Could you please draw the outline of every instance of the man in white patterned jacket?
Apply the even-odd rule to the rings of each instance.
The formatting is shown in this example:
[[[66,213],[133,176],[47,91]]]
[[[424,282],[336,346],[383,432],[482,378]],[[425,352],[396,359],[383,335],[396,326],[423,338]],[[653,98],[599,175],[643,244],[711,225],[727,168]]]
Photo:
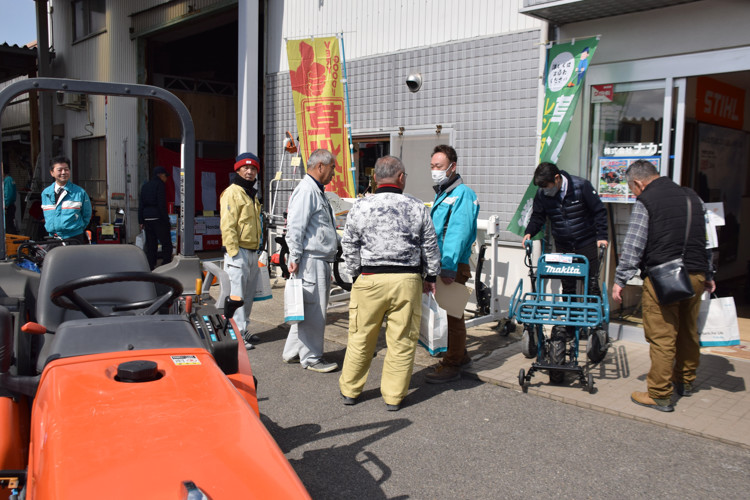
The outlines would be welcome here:
[[[383,319],[387,316],[386,336],[387,348],[381,381],[381,393],[389,411],[397,411],[407,393],[412,372],[421,319],[421,293],[434,292],[436,278],[440,271],[440,254],[433,224],[428,210],[422,201],[403,193],[407,174],[401,161],[392,155],[378,159],[375,165],[375,177],[378,187],[374,195],[357,201],[349,212],[342,240],[344,258],[349,272],[355,279],[351,292],[349,316],[349,338],[339,384],[344,405],[353,405],[361,393],[366,380]]]

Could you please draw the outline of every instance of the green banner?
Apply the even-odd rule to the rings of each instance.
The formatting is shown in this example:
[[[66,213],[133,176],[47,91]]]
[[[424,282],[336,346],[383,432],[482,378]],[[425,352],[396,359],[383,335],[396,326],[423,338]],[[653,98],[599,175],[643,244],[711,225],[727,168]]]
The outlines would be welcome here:
[[[538,188],[534,185],[532,181],[525,192],[521,202],[517,210],[506,229],[507,230],[519,236],[524,236],[526,228],[529,222],[532,212],[534,197]],[[543,233],[541,230],[535,239],[540,239]]]
[[[548,49],[545,76],[545,93],[542,124],[541,143],[539,154],[539,163],[546,162],[556,163],[565,140],[578,100],[588,66],[597,46],[598,38],[594,37],[555,45]],[[530,216],[533,200],[537,190],[532,180],[506,230],[523,237]]]

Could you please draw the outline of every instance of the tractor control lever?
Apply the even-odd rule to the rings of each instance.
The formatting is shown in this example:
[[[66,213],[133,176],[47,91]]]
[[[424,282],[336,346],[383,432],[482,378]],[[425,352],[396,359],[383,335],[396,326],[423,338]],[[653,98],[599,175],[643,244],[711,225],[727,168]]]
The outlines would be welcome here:
[[[238,308],[244,305],[244,300],[240,297],[231,295],[226,297],[223,308],[224,310],[225,322],[223,330],[226,332],[231,319]]]

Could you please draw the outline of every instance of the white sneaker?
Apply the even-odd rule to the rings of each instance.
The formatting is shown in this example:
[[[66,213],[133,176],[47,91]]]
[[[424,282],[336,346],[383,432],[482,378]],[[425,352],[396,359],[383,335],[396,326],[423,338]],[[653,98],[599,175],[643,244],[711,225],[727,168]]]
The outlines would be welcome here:
[[[334,371],[338,368],[338,364],[334,362],[328,364],[325,360],[321,359],[313,364],[303,368],[313,371],[322,373],[326,373]]]

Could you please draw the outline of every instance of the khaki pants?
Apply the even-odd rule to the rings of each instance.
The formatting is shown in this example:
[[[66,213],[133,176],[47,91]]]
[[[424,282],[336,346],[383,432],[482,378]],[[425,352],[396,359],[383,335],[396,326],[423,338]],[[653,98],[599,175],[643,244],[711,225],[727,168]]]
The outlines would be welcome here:
[[[467,333],[464,317],[458,318],[448,315],[448,341],[447,350],[441,362],[442,365],[457,367],[461,365],[467,355],[466,345]],[[457,273],[455,278],[455,282],[461,284],[465,284],[471,277],[470,265],[459,263],[457,267]]]
[[[339,382],[341,393],[346,396],[356,398],[361,394],[367,378],[383,319],[387,315],[386,334],[387,349],[381,380],[381,393],[386,404],[399,404],[407,393],[413,369],[415,352],[419,336],[421,313],[422,277],[416,274],[374,274],[370,275],[360,275],[352,287],[349,312],[349,334],[347,348]]]
[[[699,335],[697,329],[697,319],[706,276],[700,273],[691,273],[690,277],[695,293],[693,298],[668,305],[659,305],[652,283],[649,278],[644,279],[642,299],[644,332],[650,347],[651,366],[647,378],[648,393],[653,399],[664,399],[672,396],[672,382],[685,383],[693,383],[696,377],[700,354]]]

